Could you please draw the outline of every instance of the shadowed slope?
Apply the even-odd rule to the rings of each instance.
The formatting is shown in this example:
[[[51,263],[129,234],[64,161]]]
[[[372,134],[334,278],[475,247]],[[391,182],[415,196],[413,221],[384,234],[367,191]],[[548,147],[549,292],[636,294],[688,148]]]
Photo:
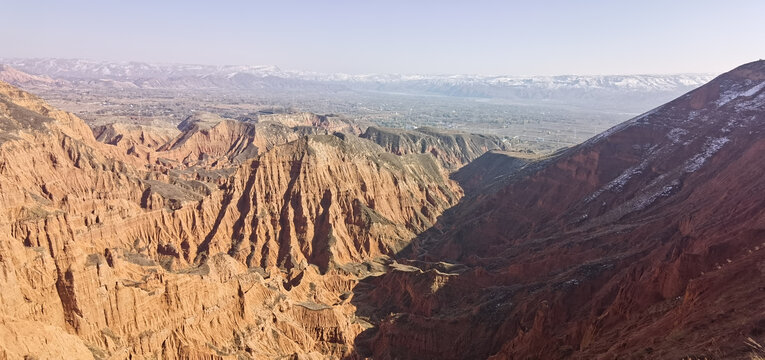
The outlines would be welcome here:
[[[398,271],[365,280],[366,286],[386,289],[385,313],[366,309],[379,318],[379,331],[368,335],[368,350],[378,358],[517,358],[679,358],[684,356],[742,358],[747,354],[746,336],[762,336],[765,298],[763,277],[765,204],[760,194],[765,188],[763,124],[765,115],[765,61],[742,66],[669,103],[610,130],[559,155],[534,163],[503,179],[500,191],[470,195],[445,215],[436,228],[422,235],[409,263],[426,271]],[[431,261],[456,261],[465,264],[457,271],[433,273]],[[383,298],[370,292],[355,299],[361,309]]]

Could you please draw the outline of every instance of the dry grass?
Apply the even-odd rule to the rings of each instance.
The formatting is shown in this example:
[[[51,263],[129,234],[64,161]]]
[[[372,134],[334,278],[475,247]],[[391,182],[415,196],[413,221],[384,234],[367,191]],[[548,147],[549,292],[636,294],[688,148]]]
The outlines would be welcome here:
[[[751,349],[750,360],[765,360],[765,347],[757,342],[757,341],[750,337],[746,339],[746,343]]]

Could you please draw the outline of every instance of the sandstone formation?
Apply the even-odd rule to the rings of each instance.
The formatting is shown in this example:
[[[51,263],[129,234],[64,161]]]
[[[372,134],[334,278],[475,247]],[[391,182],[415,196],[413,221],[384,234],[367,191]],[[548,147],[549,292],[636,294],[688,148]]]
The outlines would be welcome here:
[[[271,148],[275,145],[289,142],[298,138],[300,134],[287,127],[276,124],[254,124],[241,122],[229,119],[224,119],[216,115],[207,113],[200,113],[191,116],[183,121],[179,126],[180,134],[158,148],[161,157],[183,163],[185,166],[224,167],[241,162]]]
[[[302,112],[298,113],[289,113],[261,114],[257,116],[257,122],[272,122],[281,124],[290,127],[313,127],[325,130],[329,132],[341,132],[358,135],[362,132],[360,124],[337,115],[330,114],[328,115],[320,115],[312,113]]]
[[[166,128],[127,124],[113,123],[111,124],[100,125],[93,128],[93,133],[97,141],[116,146],[126,154],[140,158],[147,161],[151,161],[152,156],[157,149],[178,135],[179,131],[173,128]]]
[[[240,167],[225,195],[215,237],[202,245],[207,252],[226,252],[248,265],[265,267],[275,265],[290,268],[305,262],[318,265],[324,271],[333,264],[364,261],[382,255],[393,255],[403,249],[415,235],[431,227],[439,214],[457,202],[460,190],[445,178],[445,174],[432,157],[418,154],[399,157],[384,152],[382,148],[368,141],[351,136],[314,135],[277,147]]]
[[[394,156],[373,143],[350,135],[310,135],[329,131],[319,127],[290,128],[277,122],[240,123],[223,119],[189,119],[176,136],[156,129],[119,126],[95,128],[98,139],[78,117],[53,109],[35,96],[0,83],[0,200],[0,257],[2,292],[0,296],[0,354],[5,357],[132,359],[139,358],[275,358],[292,355],[302,358],[338,358],[354,354],[353,339],[370,325],[354,316],[355,306],[349,301],[358,277],[385,265],[347,266],[396,254],[418,233],[432,226],[442,211],[456,203],[462,192],[430,155]]]
[[[382,128],[371,126],[360,136],[377,143],[390,152],[398,155],[423,153],[430,153],[441,161],[442,165],[448,169],[454,170],[470,162],[489,150],[506,150],[506,146],[500,137],[424,127],[413,130]]]

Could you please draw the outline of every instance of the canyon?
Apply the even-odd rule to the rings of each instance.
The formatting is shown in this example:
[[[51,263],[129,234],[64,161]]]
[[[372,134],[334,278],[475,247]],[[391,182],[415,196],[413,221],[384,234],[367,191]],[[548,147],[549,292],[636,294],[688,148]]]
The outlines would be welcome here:
[[[0,336],[0,359],[365,359],[749,358],[748,338],[761,341],[765,335],[765,219],[763,167],[765,107],[765,60],[737,68],[678,98],[576,145],[542,156],[515,149],[500,137],[429,128],[389,129],[337,116],[299,112],[261,115],[251,119],[233,119],[198,111],[173,128],[117,123],[93,125],[5,82],[0,82]],[[55,80],[13,72],[13,78],[44,85]]]

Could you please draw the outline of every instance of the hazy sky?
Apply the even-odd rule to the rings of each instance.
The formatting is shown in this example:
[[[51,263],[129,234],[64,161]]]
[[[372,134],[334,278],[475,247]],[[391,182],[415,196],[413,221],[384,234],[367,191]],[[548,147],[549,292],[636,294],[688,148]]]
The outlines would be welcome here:
[[[461,73],[526,75],[709,72],[719,73],[743,63],[765,57],[765,0],[691,1],[669,0],[611,1],[480,1],[426,1],[368,0],[346,1],[141,1],[20,1],[0,0],[0,33],[5,34],[0,57],[59,57],[101,60],[223,64],[266,64],[288,69],[327,72],[366,73]]]

